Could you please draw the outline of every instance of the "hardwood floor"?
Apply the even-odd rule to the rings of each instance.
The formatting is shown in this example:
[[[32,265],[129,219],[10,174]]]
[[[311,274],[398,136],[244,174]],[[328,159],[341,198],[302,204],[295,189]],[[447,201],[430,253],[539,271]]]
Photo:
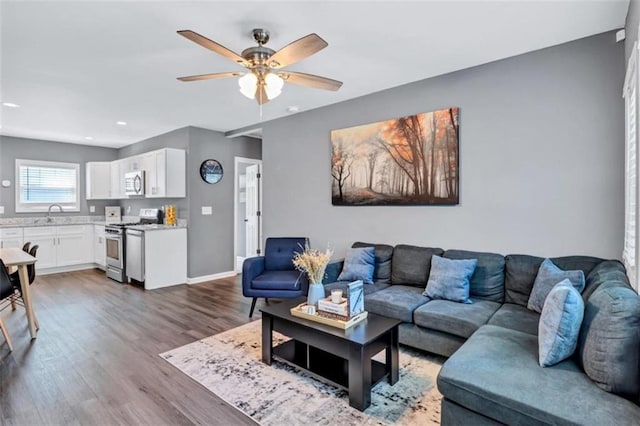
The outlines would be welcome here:
[[[236,277],[194,285],[183,285],[165,289],[146,291],[106,279],[102,271],[91,270],[36,277],[32,292],[40,328],[37,339],[30,340],[23,307],[13,312],[10,308],[0,313],[6,322],[14,344],[14,352],[10,352],[4,340],[0,336],[0,425],[74,425],[79,424],[110,425],[114,424],[173,425],[201,424],[252,425],[253,421],[160,358],[158,354],[248,322],[250,299],[242,297],[240,279]],[[259,302],[253,319],[260,319]]]

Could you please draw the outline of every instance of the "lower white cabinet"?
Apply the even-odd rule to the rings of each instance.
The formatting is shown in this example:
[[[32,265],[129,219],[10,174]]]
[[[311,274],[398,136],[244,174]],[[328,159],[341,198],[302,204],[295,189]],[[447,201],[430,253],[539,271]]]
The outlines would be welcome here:
[[[94,236],[93,240],[94,248],[94,263],[103,268],[107,267],[106,266],[106,255],[105,232],[105,226],[99,225],[94,225]]]
[[[37,244],[39,247],[36,256],[38,260],[35,266],[39,269],[68,266],[94,262],[93,245],[93,236],[94,232],[93,225],[70,225],[68,226],[52,226],[30,227],[24,228],[24,241],[30,241],[32,247]]]
[[[23,244],[23,228],[4,228],[0,230],[0,248],[22,248]]]

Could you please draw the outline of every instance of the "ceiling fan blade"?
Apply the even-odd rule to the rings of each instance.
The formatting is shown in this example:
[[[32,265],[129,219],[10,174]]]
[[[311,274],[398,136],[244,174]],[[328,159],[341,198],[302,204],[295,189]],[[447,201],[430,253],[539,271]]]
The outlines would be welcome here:
[[[276,73],[286,82],[306,86],[325,90],[336,91],[341,87],[343,83],[339,81],[315,75],[297,72],[284,71]]]
[[[176,78],[179,80],[185,82],[205,80],[222,78],[233,77],[240,77],[245,73],[239,72],[224,72],[222,73],[216,73],[197,75],[182,77]]]
[[[247,66],[248,64],[246,60],[242,57],[236,53],[218,43],[211,40],[193,31],[189,30],[181,30],[176,32],[189,40],[190,40],[200,45],[233,61],[243,66]]]
[[[312,33],[289,44],[278,51],[269,58],[269,67],[273,69],[279,69],[291,65],[308,57],[327,47],[328,43],[316,34]]]
[[[261,105],[266,103],[269,102],[269,98],[268,98],[265,90],[265,86],[263,84],[259,84],[256,91],[255,98],[257,102]]]

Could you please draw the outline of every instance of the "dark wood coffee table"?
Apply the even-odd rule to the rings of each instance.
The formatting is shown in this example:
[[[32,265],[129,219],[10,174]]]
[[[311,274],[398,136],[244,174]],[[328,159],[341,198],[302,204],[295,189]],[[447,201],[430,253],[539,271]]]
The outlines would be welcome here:
[[[371,403],[371,388],[385,377],[392,386],[398,381],[398,359],[399,355],[398,326],[402,321],[370,313],[366,320],[345,330],[290,315],[290,308],[304,302],[306,299],[298,299],[262,307],[262,361],[271,366],[273,356],[298,367],[349,392],[349,403],[353,407],[364,411]],[[272,331],[276,331],[292,339],[273,348]],[[386,352],[385,363],[370,359],[382,350]]]

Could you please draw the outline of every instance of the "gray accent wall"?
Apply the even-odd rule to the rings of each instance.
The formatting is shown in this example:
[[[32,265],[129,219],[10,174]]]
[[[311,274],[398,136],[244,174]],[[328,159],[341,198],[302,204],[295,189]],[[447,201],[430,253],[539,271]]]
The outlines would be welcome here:
[[[624,209],[624,122],[622,88],[624,73],[624,44],[615,42],[615,31],[414,83],[263,124],[263,236],[309,236],[313,246],[322,249],[328,244],[334,247],[336,258],[344,255],[347,247],[357,240],[379,243],[401,243],[504,253],[525,253],[544,256],[582,254],[619,259],[622,248]],[[450,107],[460,107],[460,204],[456,206],[402,206],[335,207],[331,205],[330,130]]]
[[[187,198],[179,199],[154,199],[120,200],[125,214],[130,207],[130,215],[137,215],[140,208],[159,208],[166,204],[176,204],[178,219],[188,219],[188,277],[196,278],[235,270],[233,215],[234,211],[234,184],[233,186],[235,156],[261,159],[261,141],[248,137],[226,138],[223,133],[195,127],[186,127],[121,148],[117,158],[123,158],[162,148],[178,148],[187,150]],[[224,172],[223,180],[216,184],[207,184],[200,178],[199,171],[201,163],[207,159],[216,159],[222,164]],[[213,206],[213,214],[204,216],[200,213],[202,206]]]
[[[104,206],[113,205],[113,201],[93,200],[87,201],[85,195],[85,182],[86,162],[93,161],[111,161],[117,158],[117,149],[74,144],[4,136],[0,136],[0,180],[10,180],[12,186],[8,188],[0,187],[0,205],[5,206],[5,214],[0,216],[0,218],[17,217],[29,217],[42,216],[42,213],[15,213],[15,159],[23,159],[80,163],[80,195],[81,199],[80,212],[65,212],[64,215],[104,215]],[[94,214],[89,212],[90,204],[96,207]]]

